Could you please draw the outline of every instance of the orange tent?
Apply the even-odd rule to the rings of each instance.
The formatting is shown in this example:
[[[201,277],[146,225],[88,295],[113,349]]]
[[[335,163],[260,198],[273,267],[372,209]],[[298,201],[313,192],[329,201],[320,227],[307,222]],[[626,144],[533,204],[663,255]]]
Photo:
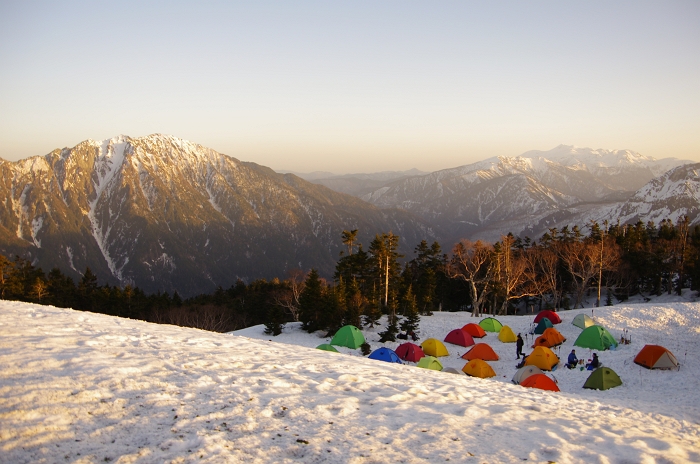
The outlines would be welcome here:
[[[484,343],[478,343],[472,347],[469,351],[462,356],[463,359],[469,360],[480,359],[486,361],[494,361],[499,360],[499,356],[495,352],[488,344]]]
[[[548,371],[559,362],[559,358],[548,348],[543,346],[537,346],[530,355],[526,356],[525,365],[534,365],[540,368],[540,369]]]
[[[538,337],[535,341],[534,346],[544,346],[550,348],[561,344],[567,339],[563,335],[554,328],[548,328],[544,330],[542,335]]]
[[[650,369],[671,369],[677,367],[679,364],[676,358],[669,350],[662,346],[656,345],[645,345],[635,358],[634,363]]]
[[[462,329],[454,329],[445,337],[444,341],[450,343],[465,347],[469,346],[474,345],[474,341],[471,335]]]
[[[483,328],[477,324],[473,323],[469,323],[462,327],[463,328],[461,329],[465,331],[475,338],[481,338],[487,335]]]
[[[465,374],[476,377],[483,378],[495,377],[496,376],[495,372],[489,364],[484,361],[480,359],[476,359],[468,362],[462,369]]]
[[[555,382],[545,374],[533,374],[525,379],[520,385],[524,387],[536,388],[544,390],[548,390],[558,392],[560,390]]]

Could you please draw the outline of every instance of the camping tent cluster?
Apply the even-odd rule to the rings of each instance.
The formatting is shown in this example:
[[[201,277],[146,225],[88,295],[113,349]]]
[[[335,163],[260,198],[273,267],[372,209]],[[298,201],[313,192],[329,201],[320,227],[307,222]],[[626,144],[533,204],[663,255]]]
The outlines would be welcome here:
[[[488,343],[475,343],[474,338],[481,339],[495,332],[500,343],[512,343],[518,340],[513,330],[491,316],[481,320],[479,324],[469,323],[448,332],[443,341],[430,337],[419,345],[408,342],[399,345],[395,351],[387,347],[380,347],[369,354],[369,359],[393,363],[415,363],[417,367],[483,378],[496,377],[496,370],[486,361],[499,361],[499,356]],[[545,310],[537,314],[529,333],[540,335],[534,341],[531,353],[525,357],[512,379],[513,383],[526,387],[559,392],[557,381],[545,373],[555,370],[561,361],[552,349],[561,346],[567,339],[553,326],[562,322],[558,314],[552,311]],[[573,345],[579,347],[602,351],[617,349],[618,343],[609,331],[584,314],[578,314],[571,323],[582,330]],[[660,345],[645,345],[634,359],[634,363],[649,369],[676,369],[680,365],[673,353]],[[338,330],[329,344],[321,344],[316,348],[336,353],[339,346],[355,349],[360,348],[366,341],[361,331],[356,327],[349,325]],[[610,367],[602,366],[592,371],[582,388],[605,390],[622,385],[622,380]],[[467,361],[461,371],[451,367],[445,368],[438,358],[450,355],[446,343],[470,349],[460,357]]]

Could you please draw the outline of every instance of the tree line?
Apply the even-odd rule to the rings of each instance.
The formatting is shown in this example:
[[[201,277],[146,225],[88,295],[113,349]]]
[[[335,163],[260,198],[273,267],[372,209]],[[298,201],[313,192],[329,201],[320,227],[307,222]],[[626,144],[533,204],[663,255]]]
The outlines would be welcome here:
[[[260,279],[246,284],[240,280],[228,288],[186,299],[166,293],[147,295],[137,287],[98,285],[98,279],[88,267],[77,284],[55,267],[47,274],[22,258],[9,259],[0,255],[0,298],[39,303],[143,320],[224,332],[265,323],[267,334],[278,335],[286,322],[299,321],[305,330],[332,333],[343,325],[375,326],[383,315],[388,316],[385,330],[379,333],[383,341],[392,340],[401,332],[419,331],[420,316],[436,311],[470,311],[474,317],[485,313],[496,315],[555,308],[572,309],[594,299],[596,306],[610,305],[638,294],[648,296],[700,288],[700,227],[690,227],[686,216],[674,223],[669,220],[628,225],[589,223],[585,235],[578,226],[551,229],[536,241],[507,234],[496,242],[461,240],[447,253],[443,253],[440,243],[421,241],[408,258],[398,253],[400,237],[390,232],[377,234],[366,248],[357,240],[357,230],[344,230],[340,238],[346,249],[340,253],[333,277],[325,280],[315,271],[292,270],[282,279]]]

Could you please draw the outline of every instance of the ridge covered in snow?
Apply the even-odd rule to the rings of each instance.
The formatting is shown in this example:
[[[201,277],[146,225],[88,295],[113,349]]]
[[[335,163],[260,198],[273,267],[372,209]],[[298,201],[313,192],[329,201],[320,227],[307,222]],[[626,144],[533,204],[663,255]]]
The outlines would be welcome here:
[[[601,354],[602,362],[620,375],[624,385],[605,391],[581,389],[588,371],[559,369],[548,375],[557,379],[562,391],[556,393],[521,387],[508,382],[515,371],[514,344],[502,344],[493,333],[484,338],[502,358],[492,363],[498,378],[480,379],[366,359],[355,350],[334,353],[308,348],[326,340],[291,327],[272,342],[257,326],[235,335],[220,334],[18,302],[0,301],[0,454],[3,461],[18,463],[81,462],[284,462],[349,463],[398,462],[548,462],[571,463],[610,462],[697,462],[700,458],[700,410],[698,403],[700,305],[696,303],[637,304],[596,309],[594,317],[615,334],[627,327],[633,343]],[[647,371],[631,361],[645,343],[661,343],[674,352],[683,366],[678,371]],[[466,313],[440,313],[421,319],[421,337],[444,337],[445,331],[475,320]],[[583,310],[559,312],[564,322],[557,326],[567,338],[560,355],[566,355],[579,331],[570,321]],[[511,316],[498,318],[518,332],[529,328],[531,317]],[[451,355],[443,363],[460,368],[461,347],[448,345]],[[376,330],[364,331],[373,347],[377,349]],[[582,358],[589,350],[577,349]]]
[[[85,141],[70,149],[55,150],[46,156],[0,165],[0,252],[8,256],[19,255],[45,270],[57,267],[76,281],[87,266],[104,282],[115,285],[135,285],[149,293],[177,291],[182,296],[213,292],[218,286],[228,288],[238,280],[251,281],[258,278],[284,277],[290,269],[315,267],[325,275],[330,275],[341,247],[340,236],[343,229],[360,229],[362,238],[368,240],[376,232],[393,230],[404,238],[403,246],[408,250],[421,240],[435,238],[433,228],[405,211],[379,209],[352,196],[339,194],[290,175],[282,175],[257,164],[243,162],[206,147],[168,135],[155,134],[135,139],[124,135],[102,141]]]

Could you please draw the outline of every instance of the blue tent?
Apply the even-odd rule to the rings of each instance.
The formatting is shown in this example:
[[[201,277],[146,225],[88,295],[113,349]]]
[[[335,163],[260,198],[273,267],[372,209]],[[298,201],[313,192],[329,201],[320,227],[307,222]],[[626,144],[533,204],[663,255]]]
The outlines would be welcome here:
[[[373,359],[392,363],[396,363],[403,364],[399,357],[394,351],[390,349],[385,347],[381,347],[371,353],[368,357],[369,359]]]

